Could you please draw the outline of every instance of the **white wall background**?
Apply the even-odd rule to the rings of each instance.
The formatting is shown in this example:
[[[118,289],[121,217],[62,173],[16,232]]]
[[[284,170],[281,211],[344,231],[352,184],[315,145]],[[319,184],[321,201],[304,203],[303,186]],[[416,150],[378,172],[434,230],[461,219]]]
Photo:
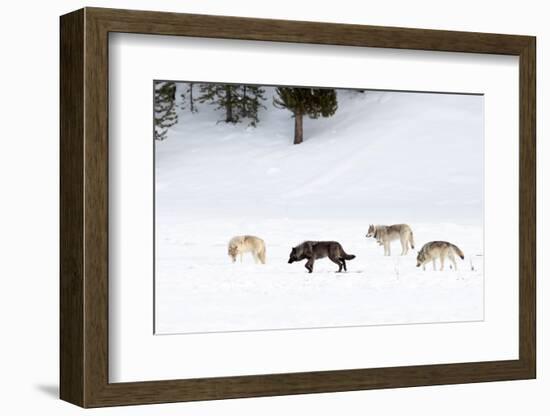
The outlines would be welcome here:
[[[34,411],[43,414],[68,415],[84,412],[78,408],[58,400],[58,107],[59,15],[84,6],[96,6],[303,20],[536,35],[538,39],[538,79],[539,247],[538,251],[539,359],[538,380],[404,389],[161,405],[87,411],[88,414],[223,415],[232,414],[261,415],[297,414],[406,414],[410,415],[519,414],[546,415],[549,407],[550,363],[545,354],[545,302],[550,300],[541,265],[545,239],[541,236],[550,230],[541,215],[549,192],[543,193],[544,175],[549,171],[542,166],[550,161],[550,146],[546,146],[543,128],[546,102],[550,95],[547,85],[545,61],[550,54],[550,29],[545,1],[466,0],[447,2],[432,0],[396,0],[392,2],[344,0],[333,2],[282,0],[268,2],[245,0],[218,1],[214,0],[160,0],[82,1],[54,0],[46,2],[20,0],[16,2],[4,2],[0,17],[1,42],[0,137],[0,186],[2,197],[0,208],[0,337],[0,411],[4,414],[26,414]]]

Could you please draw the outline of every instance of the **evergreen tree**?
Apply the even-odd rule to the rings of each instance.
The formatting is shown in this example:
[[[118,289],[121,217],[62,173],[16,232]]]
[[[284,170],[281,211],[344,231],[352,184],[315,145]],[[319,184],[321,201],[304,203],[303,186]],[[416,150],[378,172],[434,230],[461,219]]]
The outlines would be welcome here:
[[[217,105],[216,109],[225,111],[225,123],[236,123],[240,121],[240,113],[238,110],[240,98],[240,92],[241,86],[225,84],[203,84],[200,88],[200,92],[201,94],[198,99],[199,102],[203,103],[207,102],[211,104]]]
[[[299,144],[303,142],[303,119],[304,115],[314,118],[318,118],[319,116],[328,117],[332,116],[337,110],[337,95],[335,89],[305,88],[293,88],[281,87],[276,89],[277,96],[273,100],[274,107],[287,109],[292,112],[295,119],[295,125],[294,144]]]
[[[250,119],[250,126],[255,126],[259,121],[258,112],[261,107],[265,108],[262,103],[265,99],[265,90],[258,86],[242,85],[216,84],[203,84],[200,88],[200,94],[198,101],[202,103],[208,103],[217,105],[216,109],[224,111],[226,123],[236,123],[240,122],[244,119]]]
[[[250,125],[255,127],[259,121],[258,112],[261,107],[266,108],[261,102],[265,100],[264,93],[265,95],[265,90],[258,86],[243,85],[242,90],[242,96],[239,107],[240,112],[243,117],[250,119]]]
[[[156,81],[154,85],[154,138],[157,140],[164,140],[170,127],[177,123],[177,115],[175,109],[176,86],[175,82]]]

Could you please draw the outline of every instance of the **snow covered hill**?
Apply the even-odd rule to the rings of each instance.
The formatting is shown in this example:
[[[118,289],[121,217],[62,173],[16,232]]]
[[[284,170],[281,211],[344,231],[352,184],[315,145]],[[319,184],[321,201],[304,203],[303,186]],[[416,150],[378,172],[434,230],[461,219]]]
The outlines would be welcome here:
[[[157,207],[160,215],[171,215],[182,206],[189,215],[223,215],[240,213],[245,216],[357,217],[376,222],[432,220],[480,224],[482,204],[483,116],[483,98],[478,96],[376,92],[357,93],[344,91],[339,93],[339,109],[333,117],[314,120],[304,119],[305,142],[300,145],[291,145],[294,125],[290,112],[273,108],[268,100],[258,128],[214,122],[223,116],[204,105],[198,114],[183,113],[178,124],[170,131],[168,139],[156,144],[156,161]]]
[[[304,144],[292,145],[294,123],[289,111],[273,108],[269,98],[257,128],[215,122],[223,116],[204,104],[198,113],[180,112],[179,123],[169,131],[167,140],[156,143],[156,332],[173,333],[412,323],[483,320],[483,180],[483,100],[481,96],[379,92],[338,91],[339,111],[331,118],[304,121]],[[466,252],[466,261],[460,263],[460,271],[423,272],[415,267],[416,252],[399,258],[399,243],[394,241],[392,257],[382,257],[383,250],[365,236],[369,223],[388,224],[400,222],[412,225],[418,250],[423,243],[435,239],[453,241]],[[286,264],[291,247],[307,239],[332,239],[340,241],[346,250],[358,256],[348,264],[348,274],[334,274],[335,265],[326,260],[317,261],[314,274],[307,275],[302,264]],[[255,265],[247,255],[243,264],[230,264],[226,251],[227,240],[238,234],[254,234],[266,240],[268,265]]]

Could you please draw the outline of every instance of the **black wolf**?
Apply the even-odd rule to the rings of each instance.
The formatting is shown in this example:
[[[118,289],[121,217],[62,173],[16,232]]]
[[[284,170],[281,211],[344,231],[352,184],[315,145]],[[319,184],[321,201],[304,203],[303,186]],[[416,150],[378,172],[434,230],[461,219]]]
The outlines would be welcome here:
[[[305,266],[309,273],[312,273],[315,260],[327,257],[339,266],[338,272],[341,272],[342,270],[347,271],[345,260],[350,260],[355,259],[356,255],[346,254],[341,244],[335,241],[306,241],[295,247],[293,247],[289,257],[288,263],[292,263],[296,261],[307,259]]]

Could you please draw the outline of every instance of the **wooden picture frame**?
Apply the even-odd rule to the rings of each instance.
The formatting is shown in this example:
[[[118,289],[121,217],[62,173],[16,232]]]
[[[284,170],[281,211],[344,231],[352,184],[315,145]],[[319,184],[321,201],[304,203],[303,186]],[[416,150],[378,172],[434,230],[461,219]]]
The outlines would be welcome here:
[[[525,379],[536,378],[536,218],[535,65],[536,42],[534,37],[523,36],[275,20],[92,8],[86,8],[62,16],[60,22],[61,37],[60,52],[61,77],[60,106],[61,153],[60,286],[60,398],[83,407],[93,407],[327,392]],[[518,56],[520,69],[519,92],[520,148],[519,209],[520,213],[519,292],[519,360],[514,360],[312,372],[123,383],[109,383],[108,374],[108,167],[108,36],[110,32],[286,42],[508,55]]]

